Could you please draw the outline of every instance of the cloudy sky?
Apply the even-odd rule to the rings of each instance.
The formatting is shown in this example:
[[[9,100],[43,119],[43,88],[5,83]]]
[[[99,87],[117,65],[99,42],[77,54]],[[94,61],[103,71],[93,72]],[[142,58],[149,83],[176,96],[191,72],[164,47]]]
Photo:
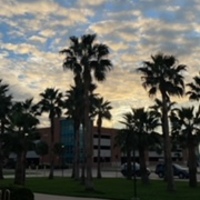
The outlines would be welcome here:
[[[200,0],[86,0],[0,0],[1,9],[0,16],[0,66],[1,72],[0,77],[4,82],[9,84],[13,95],[16,100],[23,100],[30,97],[34,97],[35,101],[39,101],[39,93],[43,92],[47,87],[59,88],[63,92],[69,89],[69,85],[73,83],[72,74],[70,71],[63,71],[62,65],[63,57],[58,52],[69,45],[69,37],[73,35],[78,36],[89,33],[97,33],[97,41],[107,44],[110,49],[110,58],[114,66],[112,71],[108,74],[106,82],[98,85],[98,92],[106,99],[111,101],[113,107],[112,114],[114,119],[110,122],[105,122],[104,126],[113,127],[119,127],[119,120],[121,120],[122,113],[129,111],[131,107],[136,107],[147,106],[153,103],[141,85],[140,75],[134,71],[140,65],[142,61],[150,59],[150,55],[159,52],[176,56],[180,64],[186,64],[189,71],[185,74],[187,82],[200,71],[199,61],[200,51]],[[43,116],[42,126],[48,126]],[[181,103],[187,103],[187,99],[182,99]]]

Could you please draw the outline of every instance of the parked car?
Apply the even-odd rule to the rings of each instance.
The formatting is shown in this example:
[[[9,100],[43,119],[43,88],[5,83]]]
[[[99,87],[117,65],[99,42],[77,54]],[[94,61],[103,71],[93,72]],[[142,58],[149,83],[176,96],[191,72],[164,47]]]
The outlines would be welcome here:
[[[189,178],[189,173],[188,169],[183,167],[180,165],[173,163],[172,165],[173,171],[173,175],[180,178],[180,179]],[[165,173],[165,165],[164,163],[160,163],[156,165],[155,173],[161,178],[163,178]]]
[[[142,176],[141,175],[140,164],[136,163],[135,162],[135,168],[133,163],[131,163],[131,164],[131,176],[133,177],[135,175],[138,177]],[[127,177],[128,174],[127,163],[124,163],[121,167],[121,172],[123,175],[123,176]],[[148,177],[151,173],[150,169],[148,168],[146,168],[148,175]]]

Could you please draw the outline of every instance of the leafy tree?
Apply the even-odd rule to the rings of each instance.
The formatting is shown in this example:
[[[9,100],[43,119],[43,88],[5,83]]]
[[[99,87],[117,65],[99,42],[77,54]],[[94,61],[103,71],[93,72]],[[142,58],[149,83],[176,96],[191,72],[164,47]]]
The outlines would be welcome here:
[[[91,149],[92,143],[92,139],[91,124],[89,116],[90,108],[89,92],[89,88],[94,78],[98,81],[104,81],[106,77],[106,73],[112,68],[111,62],[107,58],[109,51],[107,46],[103,44],[95,43],[96,35],[94,34],[87,34],[89,35],[84,35],[79,39],[74,36],[70,37],[71,45],[67,48],[60,52],[66,55],[63,65],[64,68],[72,70],[76,79],[77,75],[81,77],[82,82],[84,86],[84,128],[85,132],[86,156],[86,167],[87,171],[86,182],[86,190],[93,190],[94,188],[92,177],[92,153]]]
[[[5,84],[2,83],[2,79],[0,79],[0,133],[2,136],[5,132],[5,127],[7,123],[7,115],[9,114],[12,103],[12,97],[9,93],[8,95],[9,89],[9,85]],[[2,146],[3,145],[2,143],[1,136],[0,141],[0,179],[3,179],[3,163],[4,158]]]
[[[175,189],[172,167],[171,146],[169,130],[168,109],[167,104],[170,100],[170,96],[182,96],[184,93],[184,78],[182,72],[186,70],[186,65],[176,65],[177,61],[175,57],[171,55],[165,55],[159,52],[156,56],[151,56],[152,61],[147,61],[143,62],[143,66],[138,68],[137,70],[142,73],[142,77],[143,85],[145,89],[149,89],[148,92],[151,97],[155,96],[159,92],[161,96],[162,106],[162,129],[164,137],[164,147],[165,159],[167,174],[167,180],[168,184],[167,187],[168,191],[174,191]]]
[[[31,104],[33,99],[28,99],[23,102],[15,102],[12,108],[12,112],[9,116],[9,123],[8,132],[10,135],[10,139],[8,145],[9,145],[12,152],[16,153],[16,161],[15,176],[14,183],[17,184],[23,185],[25,184],[25,180],[26,158],[26,154],[28,150],[33,148],[34,143],[34,140],[38,139],[39,137],[36,127],[39,123],[39,121],[36,117],[35,112],[35,105]]]
[[[96,98],[95,106],[96,108],[93,114],[97,116],[97,123],[98,141],[98,148],[97,165],[97,178],[101,178],[101,133],[102,123],[103,119],[111,120],[112,115],[111,115],[110,111],[112,108],[109,101],[104,101],[103,97],[98,97],[100,98]]]
[[[199,129],[200,123],[200,105],[196,113],[194,106],[186,108],[183,107],[179,109],[175,109],[171,112],[171,116],[172,132],[173,134],[178,140],[183,147],[187,147],[189,153],[188,155],[189,175],[190,173],[189,179],[189,183],[190,187],[197,187],[197,175],[196,177],[197,171],[197,166],[196,147],[197,149],[199,144],[200,138],[200,127]]]
[[[56,117],[60,117],[62,113],[62,111],[61,109],[63,105],[62,98],[62,94],[58,89],[48,88],[42,93],[40,93],[41,98],[42,98],[38,105],[40,108],[41,113],[46,112],[50,115],[48,115],[50,122],[50,129],[51,133],[50,138],[50,152],[49,150],[50,158],[50,168],[49,179],[53,179],[54,173],[53,175],[54,167],[54,155],[53,151],[54,143],[54,133],[55,129],[54,124],[54,120]]]

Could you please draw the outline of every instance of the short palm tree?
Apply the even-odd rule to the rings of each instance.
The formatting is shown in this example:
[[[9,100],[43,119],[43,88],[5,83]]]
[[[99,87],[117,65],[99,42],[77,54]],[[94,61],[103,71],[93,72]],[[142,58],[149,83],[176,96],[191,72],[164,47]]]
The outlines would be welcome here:
[[[74,74],[74,80],[77,76],[80,77],[84,86],[84,128],[85,132],[86,156],[86,167],[87,171],[86,182],[86,190],[93,190],[94,188],[92,177],[92,154],[91,149],[92,143],[91,128],[91,124],[89,116],[90,108],[89,92],[89,88],[94,78],[98,81],[104,81],[106,77],[106,73],[110,70],[112,66],[111,62],[107,58],[109,51],[107,46],[103,44],[95,43],[96,35],[94,34],[87,34],[89,35],[84,35],[79,39],[74,36],[70,37],[71,44],[68,48],[61,51],[66,57],[62,66],[66,69],[70,69]]]
[[[200,139],[200,105],[196,113],[194,106],[185,108],[183,107],[179,109],[175,109],[171,112],[171,116],[172,132],[176,136],[183,147],[187,147],[189,153],[188,155],[189,175],[190,173],[189,179],[189,183],[190,187],[197,187],[197,164],[196,150],[198,147]]]
[[[94,104],[95,108],[94,115],[98,116],[97,117],[97,123],[98,141],[98,147],[97,164],[97,178],[101,178],[101,131],[103,119],[111,120],[112,115],[111,115],[110,111],[112,108],[109,101],[104,101],[103,97],[98,97],[100,98],[96,98],[95,105]]]
[[[50,136],[50,152],[49,150],[50,156],[50,168],[49,179],[53,179],[54,163],[54,155],[53,151],[54,143],[54,132],[55,130],[54,125],[54,121],[56,117],[60,117],[62,113],[62,111],[61,109],[63,105],[62,98],[62,94],[58,89],[48,88],[42,93],[40,93],[41,99],[38,104],[41,113],[46,112],[49,114],[50,126],[51,135]]]
[[[26,154],[28,150],[33,148],[34,143],[34,140],[39,139],[39,135],[37,131],[37,126],[39,123],[39,121],[34,113],[35,113],[35,105],[31,104],[33,99],[29,99],[24,102],[17,102],[13,105],[11,114],[9,116],[9,126],[7,131],[10,136],[10,139],[8,143],[12,152],[16,153],[17,156],[16,159],[15,177],[14,182],[16,184],[24,185],[25,183],[25,178],[26,172],[25,174],[26,164]]]
[[[127,160],[127,179],[131,180],[132,176],[131,168],[132,154],[133,150],[134,152],[134,148],[137,144],[137,140],[135,136],[134,131],[132,124],[132,117],[131,113],[128,112],[123,115],[123,118],[124,120],[120,122],[125,125],[125,128],[122,129],[118,131],[118,132],[115,139],[116,143],[116,145],[120,147],[122,152],[125,154],[126,154]]]
[[[138,148],[140,160],[141,172],[141,177],[142,181],[144,184],[148,184],[149,182],[147,170],[145,153],[146,152],[148,151],[148,148],[156,144],[159,140],[158,132],[155,131],[158,127],[160,124],[159,119],[157,113],[150,111],[145,111],[145,109],[143,108],[138,108],[136,109],[132,109],[132,117],[133,117],[132,121],[133,125],[135,128],[135,134],[137,135],[138,143]]]
[[[151,97],[155,96],[159,92],[161,96],[162,106],[162,129],[164,137],[164,147],[165,159],[167,171],[167,181],[168,183],[167,187],[168,191],[174,191],[175,189],[172,167],[171,148],[170,136],[169,132],[169,128],[168,111],[167,102],[169,102],[170,96],[182,96],[184,93],[184,78],[182,72],[186,70],[186,65],[176,65],[177,61],[175,57],[171,55],[166,55],[159,53],[154,56],[151,56],[152,61],[147,61],[143,62],[143,66],[138,68],[137,70],[142,73],[142,77],[143,85],[145,89],[149,89],[148,92]]]

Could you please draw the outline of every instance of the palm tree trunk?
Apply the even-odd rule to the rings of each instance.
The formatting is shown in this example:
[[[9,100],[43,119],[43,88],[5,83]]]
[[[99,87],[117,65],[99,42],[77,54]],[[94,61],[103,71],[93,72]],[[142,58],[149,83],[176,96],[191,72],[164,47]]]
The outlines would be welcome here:
[[[97,163],[97,178],[100,178],[98,179],[102,178],[101,173],[101,120],[99,117],[97,123],[98,129],[97,133],[98,131],[98,148]]]
[[[2,148],[1,141],[0,142],[0,180],[3,180],[4,179],[3,174],[3,161],[4,157],[2,152]]]
[[[54,154],[53,150],[54,144],[54,118],[52,118],[50,119],[51,127],[51,137],[50,152],[49,156],[50,158],[50,166],[49,179],[53,179],[54,177]]]
[[[141,179],[143,184],[148,185],[149,183],[149,179],[148,174],[146,168],[148,167],[146,167],[145,152],[145,148],[142,146],[139,147],[140,164]]]
[[[24,185],[25,183],[25,176],[26,160],[26,154],[25,152],[21,152],[17,154],[16,163],[15,173],[14,184],[20,185]]]
[[[85,182],[86,190],[93,191],[94,189],[94,184],[92,180],[92,148],[93,142],[92,137],[93,137],[91,129],[91,122],[89,116],[89,107],[90,105],[88,92],[89,84],[88,80],[85,79],[85,87],[84,98],[85,96],[84,103],[85,103],[84,116],[85,134],[85,139],[86,157],[86,178]],[[86,74],[88,74],[87,72]]]
[[[132,176],[132,172],[131,159],[131,152],[130,147],[127,151],[127,179],[130,180],[131,180]]]
[[[197,171],[197,163],[196,165],[197,161],[195,151],[196,146],[192,143],[194,142],[190,142],[188,146],[189,148],[188,147],[189,154],[188,159],[189,157],[188,161],[189,159],[188,165],[189,163],[189,186],[194,188],[197,187],[197,175],[196,177]]]
[[[164,93],[162,96],[163,104],[162,109],[162,113],[163,121],[162,126],[164,137],[164,149],[165,159],[166,171],[167,185],[167,189],[170,193],[171,192],[175,191],[175,187],[173,173],[172,165],[171,150],[171,143],[169,133],[169,125],[168,116],[167,101],[167,97]]]
[[[0,180],[4,179],[3,174],[3,166],[4,156],[2,150],[2,145],[0,140]],[[3,135],[4,134],[5,124],[3,118],[1,121],[1,133],[0,134]]]
[[[75,126],[75,163],[74,168],[75,172],[74,176],[75,180],[79,180],[80,176],[79,171],[79,145],[80,147],[79,140],[80,140],[79,135],[79,127],[80,125],[78,124],[76,125]]]

